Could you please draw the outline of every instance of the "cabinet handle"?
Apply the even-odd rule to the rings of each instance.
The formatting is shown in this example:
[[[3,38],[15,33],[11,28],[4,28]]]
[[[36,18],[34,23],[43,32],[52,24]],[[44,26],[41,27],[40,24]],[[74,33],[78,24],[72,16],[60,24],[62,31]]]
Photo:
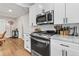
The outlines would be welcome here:
[[[62,56],[64,56],[64,50],[62,50]]]
[[[63,22],[65,25],[65,18],[63,18]]]
[[[68,45],[60,44],[61,46],[70,47]]]
[[[67,55],[67,50],[66,52],[66,57]]]
[[[66,25],[68,22],[68,18],[66,16],[65,21],[66,19]]]
[[[63,23],[66,24],[68,23],[68,18],[66,17],[67,18],[63,18]]]

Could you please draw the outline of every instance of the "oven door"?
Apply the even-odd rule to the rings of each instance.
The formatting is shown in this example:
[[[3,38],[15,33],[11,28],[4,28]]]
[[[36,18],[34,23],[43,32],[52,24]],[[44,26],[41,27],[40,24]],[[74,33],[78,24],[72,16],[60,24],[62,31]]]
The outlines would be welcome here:
[[[46,15],[39,15],[41,16],[37,16],[36,20],[36,24],[42,24],[47,22],[46,17]]]
[[[45,56],[49,56],[50,55],[50,51],[49,47],[50,49],[49,45],[49,41],[47,41],[35,38],[32,37],[31,39],[31,43],[32,53],[35,55],[41,56],[39,55]]]

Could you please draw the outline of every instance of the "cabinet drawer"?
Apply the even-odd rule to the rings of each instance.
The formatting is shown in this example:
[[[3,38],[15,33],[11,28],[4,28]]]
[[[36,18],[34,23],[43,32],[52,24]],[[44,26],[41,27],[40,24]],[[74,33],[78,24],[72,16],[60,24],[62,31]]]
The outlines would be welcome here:
[[[74,43],[61,41],[59,40],[55,40],[55,39],[51,41],[51,44],[56,43],[54,44],[60,45],[66,48],[76,49],[79,50],[79,45]]]

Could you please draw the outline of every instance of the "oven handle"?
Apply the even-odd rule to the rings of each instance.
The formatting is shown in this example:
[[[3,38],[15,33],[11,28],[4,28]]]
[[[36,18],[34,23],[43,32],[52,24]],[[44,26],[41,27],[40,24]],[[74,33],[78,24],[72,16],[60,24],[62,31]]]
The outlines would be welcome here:
[[[39,40],[33,37],[30,37],[33,39],[40,42],[44,43],[49,44],[49,41]]]

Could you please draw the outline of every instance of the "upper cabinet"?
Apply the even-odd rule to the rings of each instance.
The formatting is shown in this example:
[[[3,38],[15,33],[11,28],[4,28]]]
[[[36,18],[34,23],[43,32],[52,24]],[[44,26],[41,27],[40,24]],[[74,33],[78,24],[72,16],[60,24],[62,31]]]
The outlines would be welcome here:
[[[36,15],[42,12],[41,11],[41,10],[37,4],[34,5],[29,8],[29,15],[30,25],[32,26],[36,26]]]
[[[62,3],[57,3],[55,4],[54,15],[54,24],[66,24],[75,23],[79,23],[79,3],[66,3],[68,4]]]
[[[46,11],[54,10],[54,3],[40,3],[38,4],[42,6],[42,9],[44,9],[46,13]]]
[[[79,23],[79,3],[67,3],[66,6],[66,16],[69,24],[70,23]]]
[[[34,5],[32,5],[29,9],[29,13],[30,25],[33,26],[37,26],[36,23],[36,17],[37,15],[42,13],[44,10],[45,12],[50,10],[54,10],[54,24],[64,24],[75,23],[79,23],[79,3],[66,3],[68,4],[64,3],[38,3]]]
[[[55,3],[54,8],[54,24],[64,24],[65,20],[64,22],[65,18],[65,4],[63,3]]]

